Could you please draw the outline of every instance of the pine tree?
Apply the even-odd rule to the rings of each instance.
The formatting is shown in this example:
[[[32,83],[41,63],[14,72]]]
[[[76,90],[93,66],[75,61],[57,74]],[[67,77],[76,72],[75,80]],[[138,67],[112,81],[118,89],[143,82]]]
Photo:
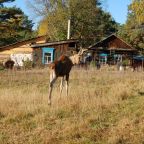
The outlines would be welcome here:
[[[11,43],[19,41],[25,39],[29,37],[31,37],[32,33],[32,28],[33,24],[31,20],[28,20],[28,17],[23,13],[21,9],[14,7],[9,8],[4,6],[3,4],[6,2],[11,2],[14,0],[0,0],[0,36],[1,34],[0,41],[0,46],[6,45]]]

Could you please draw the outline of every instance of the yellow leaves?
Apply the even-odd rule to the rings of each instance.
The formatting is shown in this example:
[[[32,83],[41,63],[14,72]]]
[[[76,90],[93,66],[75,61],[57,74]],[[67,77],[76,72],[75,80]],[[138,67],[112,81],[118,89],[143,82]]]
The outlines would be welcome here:
[[[42,21],[40,22],[38,31],[38,35],[43,35],[47,34],[50,39],[55,40],[64,39],[65,36],[66,38],[67,22],[68,16],[67,12],[64,8],[60,7],[61,8],[57,8],[53,13],[49,13],[48,15],[44,17]]]
[[[130,5],[129,9],[135,14],[136,20],[138,23],[139,24],[140,24],[144,23],[144,0],[134,0],[132,4]]]
[[[38,30],[38,35],[46,35],[48,32],[48,21],[45,17],[40,23]]]

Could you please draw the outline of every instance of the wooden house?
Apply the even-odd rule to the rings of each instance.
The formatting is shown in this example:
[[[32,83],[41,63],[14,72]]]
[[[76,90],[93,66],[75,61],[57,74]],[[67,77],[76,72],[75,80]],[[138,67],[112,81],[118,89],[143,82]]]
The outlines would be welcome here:
[[[134,57],[133,56],[137,54],[137,50],[135,49],[130,45],[120,38],[113,34],[108,37],[90,46],[89,49],[92,51],[94,59],[98,59],[101,64],[112,63],[110,64],[115,64],[120,61],[122,61],[127,58],[127,59],[132,60],[130,59]]]
[[[77,51],[77,46],[78,40],[69,39],[71,40],[66,40],[51,42],[40,44],[35,44],[31,46],[33,49],[34,63],[39,64],[37,65],[42,64],[48,64],[52,62],[58,58],[63,54],[68,55],[70,55],[74,52],[72,51]]]
[[[13,59],[11,60],[15,61],[15,66],[23,66],[23,61],[28,60],[28,59],[32,61],[36,64],[40,65],[45,64],[47,64],[53,61],[62,54],[66,54],[71,51],[76,50],[77,45],[78,41],[76,40],[65,40],[61,41],[49,42],[47,41],[46,36],[40,36],[35,38],[34,38],[18,42],[8,45],[1,47],[0,48],[0,62],[3,62],[9,59]]]

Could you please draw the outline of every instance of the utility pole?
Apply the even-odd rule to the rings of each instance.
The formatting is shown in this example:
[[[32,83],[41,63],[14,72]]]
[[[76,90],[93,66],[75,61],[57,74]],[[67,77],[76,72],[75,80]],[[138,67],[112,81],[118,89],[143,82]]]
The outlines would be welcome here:
[[[68,26],[67,35],[67,39],[70,39],[70,35],[71,23],[71,19],[69,17],[68,22]]]

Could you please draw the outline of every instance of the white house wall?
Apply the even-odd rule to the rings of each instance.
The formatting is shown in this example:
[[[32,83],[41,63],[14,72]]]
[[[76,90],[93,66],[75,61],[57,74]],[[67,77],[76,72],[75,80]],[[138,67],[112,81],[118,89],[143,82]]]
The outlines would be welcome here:
[[[12,60],[16,63],[13,65],[18,66],[23,66],[23,61],[27,61],[28,60],[33,61],[33,55],[31,54],[11,54],[10,56],[11,60]]]

